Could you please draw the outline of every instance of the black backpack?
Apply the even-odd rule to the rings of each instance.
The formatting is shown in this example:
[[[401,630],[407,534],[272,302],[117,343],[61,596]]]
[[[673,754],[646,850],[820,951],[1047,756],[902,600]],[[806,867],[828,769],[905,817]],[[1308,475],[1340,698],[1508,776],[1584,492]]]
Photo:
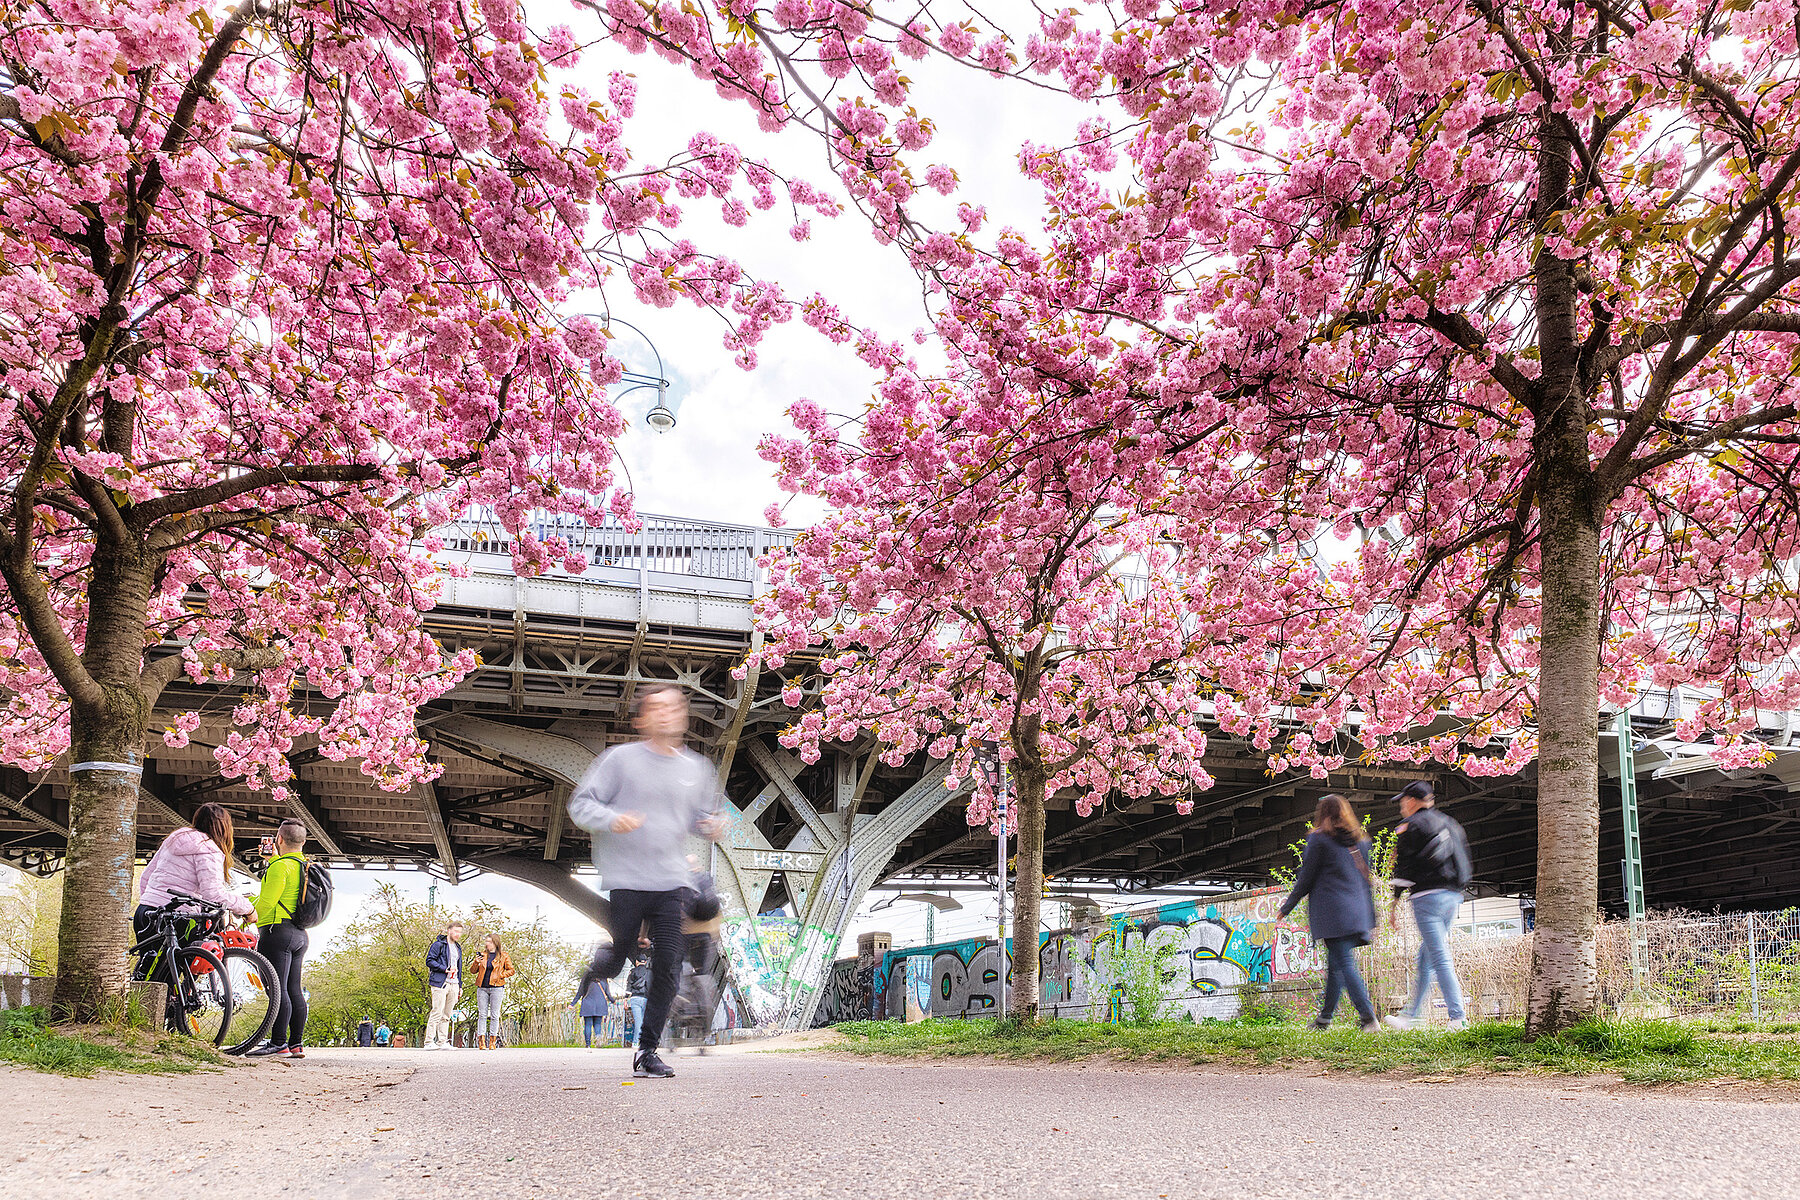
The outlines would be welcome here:
[[[1437,831],[1431,835],[1424,852],[1424,857],[1435,866],[1458,888],[1466,889],[1473,878],[1472,858],[1466,834],[1458,822],[1440,812]]]
[[[321,860],[307,860],[304,867],[299,897],[294,911],[290,918],[295,925],[302,929],[310,929],[322,923],[328,916],[333,896],[333,883],[329,870]]]

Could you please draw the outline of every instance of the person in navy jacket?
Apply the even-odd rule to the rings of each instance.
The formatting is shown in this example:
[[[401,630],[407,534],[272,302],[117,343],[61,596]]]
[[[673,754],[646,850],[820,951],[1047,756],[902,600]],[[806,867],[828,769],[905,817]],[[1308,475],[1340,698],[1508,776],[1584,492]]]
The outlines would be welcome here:
[[[1354,956],[1355,949],[1371,942],[1376,923],[1370,863],[1370,845],[1346,798],[1330,793],[1319,800],[1294,884],[1277,917],[1286,917],[1304,898],[1309,900],[1309,923],[1313,939],[1327,946],[1327,981],[1320,1012],[1313,1025],[1321,1030],[1330,1026],[1342,993],[1347,991],[1365,1032],[1379,1032],[1380,1026]]]

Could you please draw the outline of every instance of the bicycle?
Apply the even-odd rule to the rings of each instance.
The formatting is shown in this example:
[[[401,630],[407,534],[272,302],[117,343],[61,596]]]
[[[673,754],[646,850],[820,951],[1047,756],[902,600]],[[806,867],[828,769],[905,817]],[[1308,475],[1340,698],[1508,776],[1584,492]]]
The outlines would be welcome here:
[[[171,893],[172,901],[149,914],[153,933],[127,951],[138,959],[133,978],[163,982],[170,989],[164,1023],[172,1031],[206,1039],[230,1054],[243,1054],[266,1037],[278,1007],[269,990],[275,983],[272,965],[255,950],[252,935],[230,928],[224,907],[183,893]],[[234,1023],[240,1030],[249,1027],[252,1035],[230,1046],[222,1045]]]

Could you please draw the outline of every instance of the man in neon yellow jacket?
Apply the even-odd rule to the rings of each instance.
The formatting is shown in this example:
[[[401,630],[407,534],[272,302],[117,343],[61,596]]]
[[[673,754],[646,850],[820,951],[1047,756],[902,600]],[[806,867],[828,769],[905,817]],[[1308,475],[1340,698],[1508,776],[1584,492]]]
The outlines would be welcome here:
[[[257,949],[268,959],[276,974],[270,992],[278,1011],[267,1043],[248,1052],[250,1056],[304,1059],[302,1038],[308,1011],[301,980],[303,960],[309,944],[308,933],[291,920],[299,902],[306,864],[302,851],[306,838],[305,826],[291,818],[280,825],[275,842],[276,856],[271,860],[264,875],[261,892],[254,902],[255,916],[261,931]]]

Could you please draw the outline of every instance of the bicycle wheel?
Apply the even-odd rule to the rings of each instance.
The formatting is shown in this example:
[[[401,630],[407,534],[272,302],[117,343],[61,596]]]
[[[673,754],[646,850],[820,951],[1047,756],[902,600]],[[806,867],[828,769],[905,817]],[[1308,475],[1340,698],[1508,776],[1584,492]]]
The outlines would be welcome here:
[[[271,990],[277,986],[273,967],[264,956],[252,949],[234,946],[225,948],[221,954],[229,981],[232,1010],[229,1027],[243,1039],[223,1048],[226,1054],[240,1055],[255,1047],[266,1037],[277,1015],[278,1003]]]
[[[217,1046],[224,1041],[232,1014],[231,982],[222,961],[210,951],[198,946],[188,946],[175,951],[170,965],[172,980],[168,1012],[168,1026],[173,1031],[208,1041]]]

